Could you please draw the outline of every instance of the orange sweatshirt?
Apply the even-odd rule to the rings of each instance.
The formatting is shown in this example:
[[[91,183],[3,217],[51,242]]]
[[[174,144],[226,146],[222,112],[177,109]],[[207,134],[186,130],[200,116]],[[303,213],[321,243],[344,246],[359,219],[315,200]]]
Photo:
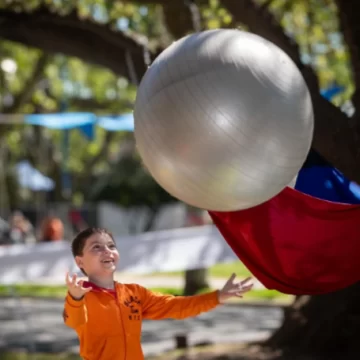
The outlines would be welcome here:
[[[65,301],[64,318],[65,324],[76,331],[80,341],[80,356],[85,360],[143,360],[144,358],[141,347],[141,328],[143,319],[151,319],[156,320],[169,318],[176,319],[181,319],[192,317],[215,308],[219,304],[217,292],[194,296],[178,297],[154,293],[137,284],[125,284],[115,283],[115,291],[102,289],[92,285],[93,290],[86,294],[82,300],[76,301],[68,294]]]

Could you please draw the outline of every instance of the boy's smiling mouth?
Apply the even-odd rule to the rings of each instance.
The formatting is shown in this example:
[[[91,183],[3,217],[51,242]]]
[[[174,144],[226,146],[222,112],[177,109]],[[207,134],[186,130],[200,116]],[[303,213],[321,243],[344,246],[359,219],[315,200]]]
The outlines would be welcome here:
[[[100,263],[106,263],[104,264],[110,263],[114,263],[114,260],[112,259],[105,259],[100,261],[102,262]]]

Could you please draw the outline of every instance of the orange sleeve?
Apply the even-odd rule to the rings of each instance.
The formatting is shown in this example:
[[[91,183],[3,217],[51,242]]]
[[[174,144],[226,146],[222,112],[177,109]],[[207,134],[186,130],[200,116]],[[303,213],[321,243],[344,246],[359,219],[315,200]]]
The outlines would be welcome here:
[[[218,296],[218,292],[216,291],[205,294],[190,296],[180,296],[176,297],[171,295],[166,295],[152,292],[140,286],[140,290],[142,293],[142,315],[144,319],[151,319],[156,320],[169,318],[176,319],[183,319],[196,316],[201,313],[209,311],[215,308],[219,303]]]
[[[85,324],[87,321],[87,311],[84,298],[81,300],[74,300],[68,293],[65,300],[64,314],[63,312],[64,321],[67,326],[71,328],[76,329],[80,326]]]

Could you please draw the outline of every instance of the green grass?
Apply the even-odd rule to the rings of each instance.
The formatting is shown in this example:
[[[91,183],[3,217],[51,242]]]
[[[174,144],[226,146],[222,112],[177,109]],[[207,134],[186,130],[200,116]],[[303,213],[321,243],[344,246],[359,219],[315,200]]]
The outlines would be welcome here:
[[[243,298],[247,299],[256,300],[287,300],[288,298],[289,302],[292,298],[291,296],[284,294],[274,290],[262,289],[256,289],[251,291]],[[174,288],[151,288],[152,291],[167,294],[177,295],[176,296],[182,295],[182,289]],[[215,290],[216,289],[203,289],[203,290],[198,293],[204,293]]]
[[[209,276],[216,278],[225,278],[229,277],[232,273],[236,273],[238,277],[244,277],[251,276],[250,271],[239,261],[234,262],[215,265],[209,269]],[[152,273],[147,276],[180,276],[184,274],[184,270],[180,272],[172,272]]]
[[[81,360],[80,356],[69,354],[30,354],[22,352],[13,352],[1,353],[0,351],[0,359],[3,360]]]
[[[213,277],[224,278],[222,277],[226,278],[228,277],[233,273],[237,274],[238,277],[246,277],[251,276],[251,275],[250,271],[239,261],[238,261],[230,263],[218,264],[214,266],[209,269],[209,275]]]
[[[2,285],[0,287],[0,296],[6,296],[10,295],[14,293],[22,297],[37,297],[42,298],[46,297],[57,298],[64,298],[67,290],[65,286],[32,285],[26,284],[18,284],[10,287]],[[245,298],[249,300],[282,300],[291,299],[290,297],[284,294],[280,293],[276,291],[264,289],[255,289],[247,294]],[[178,288],[150,288],[151,291],[163,293],[165,294],[180,295],[182,294],[182,289]],[[207,292],[213,289],[204,289],[201,293]]]
[[[0,285],[0,296],[6,296],[14,294],[25,297],[27,296],[42,297],[49,297],[60,298],[66,295],[66,286],[53,286],[43,285],[21,284],[9,286],[4,285]]]

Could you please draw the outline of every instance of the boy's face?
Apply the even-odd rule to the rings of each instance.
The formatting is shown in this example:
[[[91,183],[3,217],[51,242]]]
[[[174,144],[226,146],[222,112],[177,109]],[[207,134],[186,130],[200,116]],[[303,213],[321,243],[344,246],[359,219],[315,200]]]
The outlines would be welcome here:
[[[99,276],[112,274],[116,270],[116,266],[119,260],[119,254],[114,242],[109,235],[102,233],[96,233],[91,236],[87,239],[84,247],[82,256],[76,256],[75,260],[79,268],[83,268],[86,273],[89,277],[94,276]]]

